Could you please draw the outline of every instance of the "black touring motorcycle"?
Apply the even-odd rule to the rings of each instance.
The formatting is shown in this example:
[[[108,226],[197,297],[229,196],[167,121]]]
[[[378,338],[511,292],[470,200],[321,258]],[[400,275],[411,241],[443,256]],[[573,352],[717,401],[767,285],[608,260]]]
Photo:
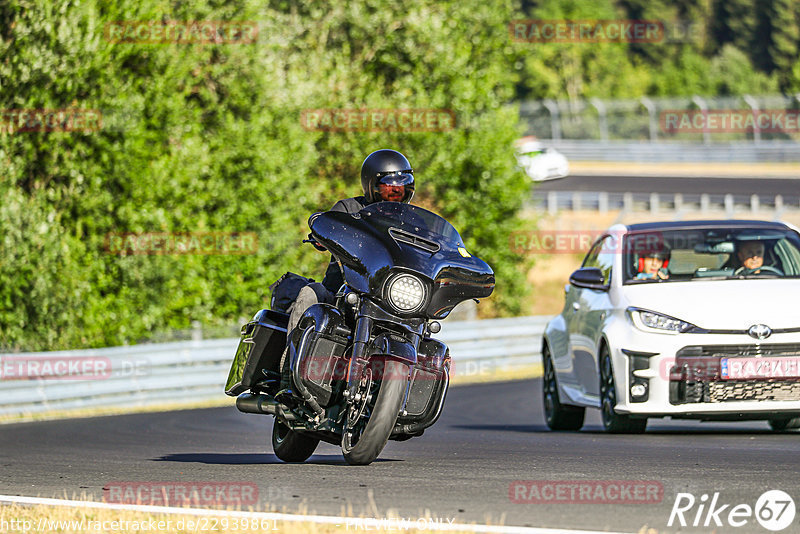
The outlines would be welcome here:
[[[289,333],[288,354],[291,370],[291,392],[282,391],[276,399],[280,377],[280,360],[286,344],[288,314],[275,310],[261,310],[243,328],[226,387],[226,394],[237,397],[236,406],[241,412],[274,415],[272,443],[276,456],[286,462],[303,462],[312,455],[320,440],[339,445],[348,464],[367,465],[376,459],[389,439],[401,441],[420,435],[439,418],[449,383],[450,356],[446,344],[430,337],[441,329],[436,319],[443,319],[461,301],[488,297],[494,289],[494,273],[485,262],[468,254],[456,229],[442,217],[418,207],[396,202],[378,202],[354,214],[332,211],[314,214],[309,220],[312,240],[329,250],[343,270],[345,282],[335,297],[335,304],[314,304],[305,311],[295,329]]]

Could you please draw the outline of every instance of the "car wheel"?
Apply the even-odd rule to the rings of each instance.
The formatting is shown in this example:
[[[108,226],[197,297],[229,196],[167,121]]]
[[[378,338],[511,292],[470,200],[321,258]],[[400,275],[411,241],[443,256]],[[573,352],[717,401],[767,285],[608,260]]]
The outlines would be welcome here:
[[[776,432],[782,432],[787,430],[791,430],[800,428],[800,418],[785,418],[781,419],[773,419],[768,422],[772,430]]]
[[[552,430],[578,431],[583,425],[585,414],[585,408],[565,405],[560,402],[555,372],[548,346],[545,344],[543,348],[542,355],[544,369],[543,386],[543,402],[546,422],[548,427]]]
[[[605,431],[611,433],[626,433],[635,434],[644,432],[647,424],[647,419],[634,419],[627,415],[617,414],[615,408],[617,401],[617,390],[614,379],[611,357],[607,345],[602,343],[600,353],[600,391],[602,420]]]

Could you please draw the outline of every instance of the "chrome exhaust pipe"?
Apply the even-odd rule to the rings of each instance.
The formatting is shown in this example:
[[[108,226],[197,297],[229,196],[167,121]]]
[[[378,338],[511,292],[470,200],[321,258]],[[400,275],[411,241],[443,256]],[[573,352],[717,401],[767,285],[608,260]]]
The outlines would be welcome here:
[[[291,412],[283,409],[285,407],[272,397],[263,394],[243,393],[238,396],[236,400],[236,406],[238,410],[244,413],[260,414],[277,416],[289,421],[293,421],[297,420],[296,416]]]

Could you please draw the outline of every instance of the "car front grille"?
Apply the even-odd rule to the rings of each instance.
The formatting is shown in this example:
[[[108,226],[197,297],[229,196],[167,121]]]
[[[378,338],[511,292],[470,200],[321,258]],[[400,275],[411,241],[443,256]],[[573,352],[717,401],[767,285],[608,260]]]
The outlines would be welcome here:
[[[674,405],[690,403],[718,403],[738,401],[800,401],[800,379],[766,379],[728,380],[721,377],[721,358],[752,357],[797,357],[800,353],[800,344],[762,344],[744,345],[713,345],[684,347],[677,352],[675,364],[669,371],[669,393],[670,403]]]
[[[800,382],[793,380],[752,380],[748,381],[737,381],[675,382],[670,382],[670,404],[701,403],[719,403],[739,401],[800,401]]]
[[[797,380],[765,381],[721,381],[709,383],[709,402],[747,401],[751,400],[758,401],[795,401],[800,400],[800,384]]]

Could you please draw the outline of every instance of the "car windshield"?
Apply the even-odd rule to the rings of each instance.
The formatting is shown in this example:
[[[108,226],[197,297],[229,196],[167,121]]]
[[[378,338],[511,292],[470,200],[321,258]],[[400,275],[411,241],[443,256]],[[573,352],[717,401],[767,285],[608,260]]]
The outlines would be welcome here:
[[[794,230],[751,227],[717,227],[669,230],[653,230],[632,232],[624,237],[622,251],[624,255],[624,276],[626,284],[671,282],[676,281],[713,280],[763,278],[800,278],[800,237]]]
[[[369,217],[374,216],[392,220],[393,225],[404,230],[412,232],[422,229],[432,234],[436,234],[448,241],[461,243],[460,236],[454,227],[442,217],[420,207],[398,202],[377,202],[369,205],[360,211],[361,215]]]

